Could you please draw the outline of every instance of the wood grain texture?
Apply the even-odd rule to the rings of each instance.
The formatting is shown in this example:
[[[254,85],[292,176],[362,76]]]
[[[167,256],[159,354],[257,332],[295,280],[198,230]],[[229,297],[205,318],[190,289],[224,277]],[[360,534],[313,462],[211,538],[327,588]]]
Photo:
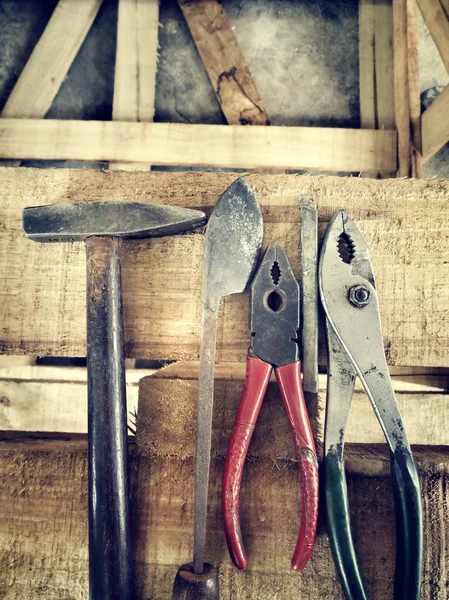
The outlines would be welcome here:
[[[347,171],[372,170],[394,170],[396,166],[396,132],[390,131],[296,127],[251,127],[208,125],[191,125],[168,123],[130,123],[112,122],[6,119],[0,121],[0,158],[86,160],[121,162],[140,162],[158,165],[172,165],[211,166],[235,168],[277,167],[281,168]]]
[[[82,433],[87,433],[87,368],[74,367],[20,366],[0,370],[0,430]],[[147,369],[126,369],[127,386],[126,390],[129,420],[131,427],[135,420],[133,415],[137,414],[138,385],[141,378],[155,372]]]
[[[397,177],[410,177],[412,173],[411,148],[410,103],[408,61],[408,38],[407,33],[408,13],[407,8],[408,0],[394,0],[393,5],[393,40],[394,62],[394,100],[396,127],[398,135],[398,166]]]
[[[448,237],[449,182],[439,181],[362,180],[358,178],[317,177],[286,175],[249,175],[247,179],[261,205],[265,230],[264,245],[275,243],[284,245],[296,274],[300,276],[300,215],[298,197],[303,194],[314,197],[319,210],[321,235],[333,211],[343,208],[348,211],[363,233],[372,252],[380,304],[385,346],[390,365],[447,366],[449,362],[449,248],[445,241]],[[39,244],[26,239],[21,229],[22,209],[27,206],[95,200],[127,200],[170,204],[202,209],[209,213],[219,197],[237,175],[226,173],[135,173],[80,170],[0,169],[0,221],[4,229],[0,239],[0,267],[3,282],[0,292],[0,349],[3,354],[34,354],[60,356],[85,356],[85,251],[82,243]],[[122,263],[126,349],[127,355],[137,358],[158,358],[168,360],[190,360],[198,358],[200,315],[201,264],[203,249],[203,234],[192,234],[125,243]],[[218,362],[243,361],[248,347],[248,295],[242,294],[226,298],[221,307],[218,335]]]
[[[15,431],[81,433],[87,433],[87,375],[85,367],[54,367],[29,365],[0,368],[0,431]],[[410,441],[414,444],[442,445],[447,442],[449,426],[449,396],[446,391],[449,387],[449,375],[404,375],[393,375],[392,381]],[[228,435],[237,409],[245,374],[245,363],[217,364],[216,375],[217,398],[216,402],[215,435],[218,447],[224,453],[226,444],[219,442],[223,435]],[[351,443],[382,443],[384,438],[371,406],[359,382],[357,382],[346,438]],[[290,432],[284,417],[281,399],[274,380],[267,398],[268,408],[264,409],[255,439],[269,439],[268,451],[275,452],[278,445],[282,448],[290,444]],[[126,369],[129,422],[134,431],[137,411],[139,380],[151,376],[172,379],[198,379],[198,363],[176,363],[162,370]],[[151,447],[153,437],[152,428],[165,421],[167,414],[164,406],[159,406],[154,415],[148,414],[148,398],[157,393],[160,383],[146,381],[142,381],[142,401],[139,419],[145,424],[146,438]],[[194,431],[181,427],[178,420],[167,419],[167,442],[172,444],[172,452],[179,452],[184,456],[192,456]],[[184,417],[192,414],[196,401],[196,381],[185,384],[172,383],[168,385],[182,388],[177,400],[177,412]],[[324,410],[317,411],[315,406],[309,406],[315,432],[324,432]],[[320,375],[321,407],[326,403],[326,375]],[[280,418],[275,427],[269,422],[273,414]],[[26,357],[0,357],[0,363],[2,358],[19,360]],[[228,379],[225,388],[220,381],[224,379]],[[257,452],[258,443],[252,447]]]
[[[167,369],[167,374],[163,370],[141,380],[139,392],[138,417],[138,441],[141,452],[154,456],[174,456],[185,459],[195,456],[195,420],[198,391],[197,373],[193,379],[179,378],[170,374],[171,369]],[[401,381],[400,377],[393,377],[393,384],[410,444],[446,445],[449,429],[449,394],[430,376],[426,385]],[[253,460],[261,458],[296,460],[291,430],[286,417],[277,383],[272,379],[265,397],[253,436],[248,456]],[[236,369],[234,379],[221,378],[222,374],[218,368],[215,381],[213,427],[213,456],[225,457],[242,392],[244,373]],[[385,443],[385,438],[366,394],[358,380],[353,399],[345,439],[347,443],[369,444],[376,443]],[[319,448],[323,441],[326,395],[326,379],[323,375],[320,379],[319,403],[307,407],[316,443]],[[176,413],[172,408],[176,402]],[[446,376],[445,385],[449,382]]]
[[[359,59],[361,127],[367,129],[395,129],[394,90],[393,33],[393,10],[391,1],[369,0],[359,0]],[[364,172],[362,176],[371,176],[383,178],[391,176],[395,173],[370,173]]]
[[[218,0],[179,0],[179,3],[218,100],[228,123],[232,125],[269,125],[270,121],[253,78],[247,66],[243,55],[238,44],[223,6]]]
[[[423,159],[426,160],[432,156],[449,141],[449,86],[447,86],[424,112],[422,116],[422,147]]]
[[[447,1],[435,0],[417,0],[418,5],[426,24],[438,50],[445,66],[449,73],[449,17],[447,13]]]
[[[41,596],[49,600],[71,599],[84,600],[88,599],[87,542],[87,454],[85,440],[11,440],[0,442],[0,566],[0,595],[6,600],[19,600]],[[241,522],[250,563],[246,573],[237,572],[228,558],[221,521],[221,476],[224,461],[217,459],[212,462],[207,557],[221,568],[220,586],[222,600],[292,600],[342,599],[323,523],[320,519],[317,541],[311,562],[299,575],[290,569],[290,556],[295,544],[300,507],[300,495],[296,463],[261,459],[246,464],[242,492]],[[132,450],[133,495],[132,500],[133,528],[137,566],[137,599],[169,600],[177,567],[191,558],[193,476],[193,459],[185,461],[170,457],[149,459]],[[393,592],[394,548],[394,514],[388,455],[382,447],[349,447],[346,452],[352,523],[361,568],[368,594],[377,600],[390,600]],[[448,535],[449,517],[446,497],[449,473],[447,450],[415,449],[424,499],[425,545],[422,600],[443,599],[448,582]]]
[[[144,122],[152,122],[154,115],[154,106],[156,82],[159,18],[159,0],[120,0],[118,6],[117,37],[117,43],[114,80],[113,120],[117,121]],[[112,163],[111,169],[148,170],[149,166],[144,164]]]
[[[407,0],[407,35],[408,57],[408,79],[411,133],[411,173],[413,177],[422,177],[422,166],[423,162],[422,153],[421,126],[421,100],[420,95],[421,91],[419,67],[419,62],[418,15],[418,11],[416,0]]]
[[[102,4],[102,0],[84,0],[80,2],[72,0],[59,0],[57,5],[44,31],[14,87],[2,111],[0,116],[4,118],[39,118],[44,117],[50,107]]]
[[[360,95],[361,127],[369,129],[395,129],[394,94],[393,41],[393,9],[391,0],[359,0],[359,35]]]

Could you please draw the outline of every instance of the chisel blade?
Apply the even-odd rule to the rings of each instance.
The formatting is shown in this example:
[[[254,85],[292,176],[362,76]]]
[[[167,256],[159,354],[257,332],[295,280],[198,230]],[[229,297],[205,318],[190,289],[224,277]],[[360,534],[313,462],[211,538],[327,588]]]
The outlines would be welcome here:
[[[302,227],[301,228],[301,252],[302,274],[302,339],[303,357],[302,361],[303,373],[303,391],[318,395],[319,390],[318,371],[318,217],[316,205],[313,199],[306,196],[300,197]]]

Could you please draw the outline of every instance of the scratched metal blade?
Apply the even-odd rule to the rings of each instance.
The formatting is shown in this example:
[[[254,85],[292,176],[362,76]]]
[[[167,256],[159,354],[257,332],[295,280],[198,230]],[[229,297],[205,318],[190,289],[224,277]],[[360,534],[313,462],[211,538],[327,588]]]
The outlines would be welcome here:
[[[303,356],[302,360],[303,376],[303,390],[317,395],[319,390],[318,371],[318,216],[315,202],[307,196],[300,197],[302,225],[301,231],[302,263],[302,342]]]
[[[219,199],[209,219],[206,230],[203,269],[203,309],[198,402],[197,409],[197,433],[194,512],[194,573],[203,574],[206,532],[207,503],[211,450],[215,358],[217,321],[220,298],[232,294],[242,292],[247,286],[254,272],[263,237],[263,221],[259,205],[252,191],[242,177],[233,183]]]

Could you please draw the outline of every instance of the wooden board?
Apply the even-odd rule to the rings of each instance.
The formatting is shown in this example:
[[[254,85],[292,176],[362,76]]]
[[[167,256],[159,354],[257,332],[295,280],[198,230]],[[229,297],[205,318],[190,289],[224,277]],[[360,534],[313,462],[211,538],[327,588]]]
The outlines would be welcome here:
[[[432,156],[449,141],[449,86],[447,86],[424,112],[422,116],[422,149],[424,161],[428,159]]]
[[[59,0],[57,5],[41,37],[13,89],[2,111],[0,116],[4,118],[37,118],[44,117],[50,107],[102,4],[102,0],[85,0],[78,2],[71,0]]]
[[[395,129],[394,94],[393,43],[393,10],[391,1],[367,0],[359,0],[360,75],[360,98],[361,124],[362,128],[375,129]]]
[[[162,123],[130,123],[112,122],[6,119],[0,121],[0,158],[14,158],[44,160],[66,160],[125,162],[140,162],[158,165],[207,166],[235,168],[278,167],[283,168],[346,171],[373,170],[394,170],[396,166],[396,133],[392,131],[295,127],[251,127]]]
[[[14,431],[87,433],[87,369],[80,367],[54,367],[30,365],[0,367],[0,431]],[[403,374],[392,376],[393,385],[411,444],[445,445],[449,428],[449,396],[446,391],[449,387],[449,375],[432,374],[424,376]],[[384,443],[384,438],[369,401],[358,382],[354,396],[346,437],[347,441],[353,443]],[[242,387],[245,370],[245,363],[236,363],[231,365],[219,364],[216,370],[216,388],[221,389],[219,380],[228,379],[225,395],[230,399],[230,405],[217,401],[216,423],[223,430],[216,433],[217,437],[229,435]],[[144,377],[196,379],[198,375],[198,363],[178,363],[161,370],[137,369],[126,369],[128,410],[130,427],[134,430],[137,411],[139,381]],[[290,432],[283,416],[282,402],[274,384],[267,400],[271,408],[262,412],[263,421],[257,426],[264,428],[274,440],[275,449],[277,436],[266,420],[271,413],[278,414],[281,426],[280,444],[289,444]],[[142,404],[139,418],[147,423],[147,438],[150,444],[153,437],[152,428],[165,419],[164,406],[160,407],[153,416],[148,413],[149,401],[159,384],[146,381],[142,381]],[[185,384],[174,383],[182,388],[178,409],[179,413],[193,415],[196,402],[196,382],[189,381],[187,389]],[[316,432],[323,432],[325,411],[321,410],[314,415]],[[326,390],[326,375],[320,375],[320,392],[321,406],[325,406]],[[187,439],[190,445],[189,454],[193,452],[193,433],[184,433],[183,428],[178,435]],[[167,433],[168,439],[176,434],[176,426]],[[19,361],[24,357],[1,357]],[[226,439],[223,443],[222,452],[226,444]],[[175,440],[176,449],[179,443]]]
[[[83,433],[87,433],[87,368],[74,367],[20,366],[0,369],[0,430]],[[126,374],[127,384],[126,391],[130,427],[134,423],[137,410],[138,387],[140,379],[151,374],[155,370],[141,369],[127,369]]]
[[[19,600],[41,596],[48,600],[67,598],[88,600],[87,543],[87,452],[84,440],[13,440],[0,442],[0,566],[0,596],[6,600]],[[213,461],[210,492],[207,558],[221,567],[221,600],[292,600],[342,599],[322,518],[312,560],[304,572],[298,574],[290,569],[290,557],[295,543],[299,519],[300,497],[297,467],[289,461],[260,460],[246,464],[242,493],[242,528],[250,562],[246,573],[237,572],[228,558],[221,522],[221,476],[223,464],[219,459]],[[176,571],[180,564],[191,560],[193,476],[193,459],[184,461],[171,457],[149,459],[132,451],[133,492],[133,535],[137,565],[136,582],[138,599],[169,600]],[[352,525],[356,541],[358,556],[369,597],[378,600],[390,600],[393,593],[394,548],[394,514],[387,453],[383,449],[370,447],[350,448],[346,450]],[[425,542],[422,600],[442,599],[448,584],[448,535],[449,517],[445,494],[448,483],[449,459],[447,450],[416,450],[424,502]]]
[[[118,6],[117,37],[117,45],[115,67],[113,109],[113,120],[118,121],[143,122],[153,122],[156,81],[159,16],[159,0],[120,0]],[[111,169],[148,170],[148,164],[112,163]]]
[[[394,88],[393,36],[393,13],[392,2],[388,1],[368,0],[359,0],[359,58],[361,127],[367,129],[395,129]],[[361,176],[387,177],[394,176],[394,173],[364,172]]]
[[[429,181],[362,180],[358,178],[302,177],[291,175],[252,175],[247,177],[262,207],[265,225],[264,244],[279,243],[285,246],[296,274],[300,275],[300,216],[298,197],[302,194],[313,196],[319,208],[321,234],[334,210],[344,208],[355,219],[372,251],[380,303],[385,345],[390,365],[447,366],[449,362],[449,250],[446,240],[448,235],[449,182]],[[128,200],[183,205],[210,211],[220,195],[237,176],[227,173],[135,173],[80,170],[0,169],[0,213],[3,233],[0,237],[0,271],[2,275],[0,294],[0,353],[63,356],[85,356],[85,251],[82,243],[39,244],[25,239],[21,229],[22,209],[29,205],[96,200]],[[124,244],[123,278],[126,354],[135,358],[156,358],[168,360],[192,360],[198,357],[200,314],[201,261],[203,249],[203,237],[200,232],[187,235],[133,242]],[[243,361],[249,344],[248,319],[248,296],[244,294],[227,298],[222,305],[218,335],[218,362]]]
[[[138,415],[139,447],[143,453],[160,456],[174,456],[185,459],[195,456],[196,412],[198,389],[197,373],[190,371],[190,378],[178,378],[171,368],[157,372],[152,376],[141,379],[139,394]],[[419,444],[439,445],[447,442],[449,427],[449,396],[443,388],[434,387],[429,376],[427,386],[401,381],[400,377],[393,377],[393,384],[410,443]],[[286,417],[278,387],[273,378],[269,385],[253,437],[249,453],[252,459],[267,458],[296,460],[289,424]],[[213,454],[218,457],[225,456],[243,388],[244,369],[235,369],[233,379],[227,378],[221,369],[217,369],[215,381],[213,431]],[[349,443],[385,443],[385,438],[369,401],[359,381],[354,394],[345,440]],[[320,378],[319,406],[308,404],[309,416],[317,445],[321,445],[323,439],[326,397],[326,380],[324,376]],[[172,411],[176,403],[176,412]],[[446,376],[445,385],[449,382]]]
[[[422,177],[422,166],[423,162],[422,153],[421,124],[421,100],[420,96],[421,88],[420,82],[419,61],[418,16],[418,11],[416,0],[407,0],[407,32],[408,64],[408,79],[411,133],[411,173],[413,177]]]
[[[397,177],[410,177],[412,173],[411,150],[411,133],[410,120],[411,116],[410,105],[409,75],[408,64],[408,36],[407,32],[408,20],[408,13],[407,8],[408,0],[394,0],[393,5],[393,40],[394,62],[394,101],[396,120],[396,126],[398,134],[398,166]]]
[[[247,66],[243,55],[238,44],[223,6],[218,0],[179,0],[179,4],[182,10],[223,112],[228,123],[232,125],[270,125],[269,118],[253,78]]]
[[[435,0],[417,0],[418,5],[431,35],[439,52],[447,71],[449,72],[449,16],[447,13],[447,1]]]

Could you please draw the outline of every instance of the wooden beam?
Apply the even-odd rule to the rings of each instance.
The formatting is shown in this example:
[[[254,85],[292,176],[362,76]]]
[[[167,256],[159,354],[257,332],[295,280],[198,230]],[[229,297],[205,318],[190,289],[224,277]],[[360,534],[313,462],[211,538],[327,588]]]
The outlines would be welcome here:
[[[310,195],[316,200],[320,213],[321,232],[334,211],[344,208],[354,218],[370,246],[379,294],[384,337],[389,362],[396,365],[445,366],[449,365],[449,292],[448,281],[449,249],[445,241],[449,236],[449,181],[410,181],[287,175],[272,176],[250,175],[246,179],[255,192],[264,214],[264,244],[277,243],[284,245],[296,273],[300,275],[299,255],[300,221],[298,194]],[[219,197],[237,175],[228,173],[132,173],[79,169],[0,169],[0,221],[4,230],[0,240],[0,271],[3,277],[0,292],[0,353],[63,356],[85,356],[85,252],[83,244],[40,244],[25,239],[21,227],[22,209],[29,205],[97,200],[129,200],[170,204],[202,209],[209,213]],[[201,275],[203,234],[193,234],[124,243],[123,269],[126,351],[130,357],[193,360],[198,358]],[[243,361],[246,355],[248,343],[248,297],[244,294],[227,298],[222,308],[218,337],[218,362]],[[264,131],[270,128],[247,128]]]
[[[87,433],[87,372],[85,368],[76,367],[20,366],[0,369],[0,430],[81,433]],[[156,371],[145,369],[126,369],[128,415],[132,426],[137,409],[138,384],[141,378]]]
[[[2,111],[0,116],[4,118],[39,118],[44,117],[50,107],[102,4],[102,0],[85,0],[81,2],[70,0],[59,0],[57,5],[41,37],[13,89]]]
[[[0,570],[0,588],[6,592],[5,598],[34,598],[44,593],[46,600],[65,598],[86,598],[88,593],[87,508],[87,442],[77,438],[46,441],[11,439],[0,443],[0,560],[8,567]],[[290,570],[290,557],[296,541],[300,504],[300,488],[296,464],[286,461],[263,459],[246,463],[241,505],[242,528],[249,557],[248,570],[243,573],[233,567],[227,553],[221,518],[221,484],[223,460],[214,459],[211,470],[207,551],[208,560],[220,567],[221,600],[258,600],[263,597],[290,600],[294,598],[342,598],[324,526],[319,528],[315,549],[309,567],[301,573]],[[177,568],[191,559],[193,479],[194,461],[170,457],[145,456],[134,449],[131,453],[133,529],[136,566],[136,598],[169,598]],[[357,553],[368,594],[377,600],[390,600],[393,594],[395,527],[388,452],[385,448],[348,446],[346,463],[351,511],[351,523],[357,545]],[[445,495],[448,484],[449,459],[446,449],[415,448],[422,489],[426,546],[424,559],[422,599],[438,598],[441,590],[447,586],[449,557],[448,534],[449,519]]]
[[[395,129],[394,94],[393,41],[393,10],[391,1],[367,0],[359,0],[360,75],[360,95],[361,127],[368,129]]]
[[[253,78],[247,66],[222,4],[217,0],[178,0],[181,8],[212,85],[227,121],[230,125],[269,125],[269,118]]]
[[[120,0],[118,6],[117,43],[114,83],[113,120],[118,121],[141,122],[152,122],[154,114],[157,62],[159,16],[159,0]],[[149,166],[139,163],[134,164],[126,163],[112,163],[110,168],[114,169],[143,170],[148,170]]]
[[[191,125],[167,123],[137,123],[43,120],[4,119],[0,121],[0,158],[10,158],[54,160],[58,159],[96,161],[138,162],[161,165],[177,165],[208,166],[235,168],[277,167],[281,168],[347,171],[372,170],[394,170],[396,166],[396,132],[390,131],[295,127],[250,127],[207,125]]]
[[[423,159],[427,160],[446,144],[449,140],[449,86],[447,86],[424,112],[422,116],[422,145]]]
[[[393,11],[391,1],[367,0],[359,0],[359,59],[361,127],[367,129],[395,129],[394,92],[393,43]],[[363,173],[367,176],[388,177],[392,174],[376,172],[378,173]]]
[[[140,383],[138,410],[139,419],[138,438],[141,451],[159,456],[172,455],[185,459],[195,456],[196,433],[195,422],[185,418],[195,407],[198,394],[198,373],[192,373],[191,379],[179,378],[164,369],[150,377],[143,378]],[[398,402],[410,442],[414,444],[440,445],[446,443],[449,424],[449,396],[443,391],[411,391],[412,386],[394,378],[393,382]],[[249,452],[251,459],[266,457],[295,460],[294,448],[291,442],[291,432],[277,384],[273,380],[269,385]],[[213,454],[218,457],[225,456],[243,388],[244,373],[231,380],[223,377],[219,370],[215,381],[213,432]],[[367,396],[359,383],[354,394],[345,440],[349,443],[369,444],[374,443],[385,443],[385,438]],[[317,445],[323,442],[326,394],[326,378],[320,380],[319,405],[308,405],[309,416]],[[172,414],[173,409],[170,400],[177,397],[177,414]]]
[[[407,0],[407,23],[408,73],[408,83],[410,114],[411,136],[411,175],[414,177],[422,177],[422,161],[421,118],[421,100],[420,95],[421,91],[419,67],[418,13],[417,5],[415,0]]]
[[[394,68],[394,98],[396,127],[398,134],[398,166],[397,177],[410,177],[412,173],[411,148],[411,126],[410,119],[411,115],[410,104],[409,79],[408,64],[408,37],[407,33],[408,13],[407,8],[408,0],[394,0],[393,5],[393,32]]]
[[[425,22],[433,39],[442,59],[447,71],[449,72],[449,17],[447,13],[447,2],[444,3],[439,0],[417,0],[417,2]]]

